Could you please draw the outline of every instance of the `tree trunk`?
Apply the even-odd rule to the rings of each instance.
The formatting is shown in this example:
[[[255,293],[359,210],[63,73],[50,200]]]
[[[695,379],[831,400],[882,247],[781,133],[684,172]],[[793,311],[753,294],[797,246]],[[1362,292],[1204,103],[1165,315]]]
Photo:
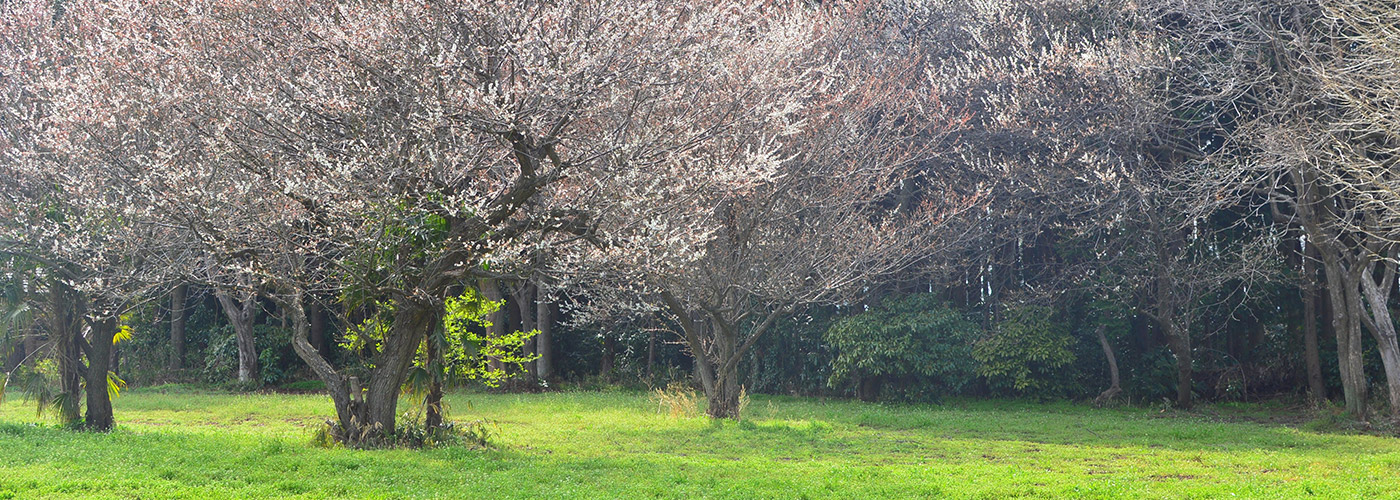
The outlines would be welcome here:
[[[254,336],[254,321],[256,317],[257,295],[252,293],[245,293],[241,299],[234,299],[229,293],[222,291],[216,291],[215,295],[221,304],[225,314],[235,331],[238,354],[238,383],[251,385],[255,383],[258,376],[258,360]]]
[[[1367,390],[1363,365],[1361,338],[1361,304],[1359,282],[1362,264],[1354,262],[1347,268],[1346,258],[1354,249],[1342,244],[1340,236],[1332,232],[1330,224],[1337,221],[1338,217],[1331,209],[1327,183],[1320,180],[1317,171],[1298,165],[1291,168],[1289,177],[1294,186],[1296,198],[1294,204],[1299,223],[1307,234],[1308,242],[1314,246],[1322,263],[1326,285],[1331,329],[1336,337],[1339,367],[1346,409],[1357,420],[1364,421],[1367,417]]]
[[[81,337],[79,332],[81,312],[78,294],[67,285],[56,279],[50,286],[51,325],[50,338],[54,345],[54,351],[58,361],[61,394],[58,401],[60,422],[65,426],[74,426],[81,420],[80,399],[82,392],[82,355],[80,347]]]
[[[425,427],[429,429],[440,427],[443,421],[443,407],[442,403],[443,393],[443,374],[439,368],[442,364],[442,355],[436,339],[428,338],[426,342],[426,353],[429,377],[429,385],[424,404],[425,408]]]
[[[1176,358],[1177,384],[1177,397],[1176,401],[1179,407],[1189,409],[1192,405],[1192,356],[1189,338],[1178,332],[1167,333],[1168,345]],[[1176,330],[1176,327],[1168,327],[1172,330]]]
[[[736,377],[729,376],[719,380],[718,391],[707,396],[708,402],[707,415],[713,418],[740,419],[740,396],[741,390]]]
[[[40,348],[41,343],[40,326],[39,321],[31,324],[28,332],[23,341],[24,349],[26,353],[26,357],[31,363],[37,361],[35,354]]]
[[[1317,305],[1319,299],[1317,291],[1316,270],[1311,258],[1315,252],[1310,244],[1308,250],[1302,259],[1304,320],[1304,352],[1310,398],[1315,402],[1325,401],[1327,396],[1322,374],[1318,342],[1317,321],[1318,310]]]
[[[1112,402],[1121,392],[1119,367],[1111,344],[1105,334],[1105,325],[1099,325],[1096,329],[1096,336],[1104,352],[1109,367],[1110,375],[1110,387],[1097,396],[1094,402],[1096,406],[1104,406]]]
[[[326,320],[324,312],[318,302],[314,300],[307,306],[310,324],[309,342],[324,356],[328,355],[329,351],[325,336],[325,328]]]
[[[1323,260],[1329,300],[1331,323],[1336,338],[1339,369],[1342,382],[1346,410],[1357,420],[1365,420],[1367,416],[1367,397],[1360,338],[1360,316],[1355,309],[1361,304],[1358,287],[1350,286],[1356,284],[1348,275],[1336,257],[1323,253]]]
[[[91,335],[87,342],[86,354],[88,361],[86,372],[86,410],[85,429],[92,431],[105,432],[111,430],[114,424],[114,419],[110,396],[108,392],[108,380],[114,339],[118,326],[116,318],[107,318],[91,322]]]
[[[615,362],[616,340],[609,334],[605,334],[603,338],[603,351],[599,371],[599,375],[604,381],[609,382],[613,381],[612,375],[615,367]]]
[[[440,317],[440,313],[420,304],[405,301],[397,304],[392,326],[383,343],[383,349],[374,357],[375,367],[372,371],[365,400],[367,418],[366,423],[374,434],[388,437],[394,435],[397,404],[400,392],[419,345]]]
[[[185,354],[186,323],[187,285],[181,284],[173,289],[171,294],[170,311],[171,316],[170,337],[171,347],[168,369],[172,373],[183,369],[183,361]]]
[[[521,325],[521,331],[528,332],[536,330],[536,322],[534,316],[536,309],[535,287],[527,283],[523,283],[515,295],[516,301],[516,306]],[[533,388],[538,386],[538,377],[536,365],[532,363],[524,363],[526,386]],[[536,354],[536,337],[530,337],[523,345],[524,354],[530,356]]]
[[[881,388],[881,377],[877,376],[860,376],[857,388],[857,396],[861,401],[868,402],[874,402],[878,401]]]
[[[1393,420],[1400,420],[1400,344],[1397,340],[1396,328],[1388,307],[1390,291],[1395,287],[1396,269],[1393,262],[1387,262],[1380,284],[1374,281],[1374,263],[1368,267],[1361,279],[1362,291],[1370,310],[1365,319],[1364,323],[1372,333],[1377,343],[1377,348],[1381,356],[1386,378],[1390,415]]]
[[[536,362],[537,368],[537,376],[542,380],[548,381],[553,375],[553,312],[551,304],[543,301],[537,301],[537,327],[540,331],[536,341],[536,347],[539,357]]]
[[[1190,310],[1194,305],[1195,297],[1190,288],[1179,281],[1175,275],[1174,264],[1185,243],[1181,230],[1164,228],[1164,224],[1153,218],[1150,230],[1157,240],[1157,258],[1154,264],[1156,313],[1155,317],[1165,337],[1169,348],[1176,358],[1177,384],[1177,406],[1188,410],[1192,405],[1192,351],[1189,322],[1194,312]]]
[[[341,431],[349,444],[356,444],[355,439],[362,435],[362,425],[366,420],[359,384],[340,374],[310,342],[310,323],[306,314],[302,294],[298,292],[280,299],[279,306],[289,311],[292,315],[293,349],[299,356],[325,384],[334,406]]]

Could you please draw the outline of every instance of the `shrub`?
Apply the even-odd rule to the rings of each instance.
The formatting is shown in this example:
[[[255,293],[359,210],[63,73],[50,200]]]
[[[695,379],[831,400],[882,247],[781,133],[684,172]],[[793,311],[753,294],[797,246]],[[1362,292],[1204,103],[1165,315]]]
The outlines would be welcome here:
[[[826,332],[825,339],[837,351],[828,383],[833,388],[854,388],[862,399],[890,398],[915,401],[936,399],[941,396],[959,392],[976,376],[971,354],[971,344],[978,334],[978,327],[959,312],[943,304],[930,293],[888,299],[880,307],[836,321]]]
[[[1061,368],[1075,361],[1074,353],[1070,350],[1073,339],[1064,323],[1055,321],[1053,309],[1045,306],[1021,305],[1006,308],[992,330],[975,344],[972,355],[979,364],[978,373],[987,379],[989,387],[1024,394],[1035,394],[1043,397],[1064,389]]]

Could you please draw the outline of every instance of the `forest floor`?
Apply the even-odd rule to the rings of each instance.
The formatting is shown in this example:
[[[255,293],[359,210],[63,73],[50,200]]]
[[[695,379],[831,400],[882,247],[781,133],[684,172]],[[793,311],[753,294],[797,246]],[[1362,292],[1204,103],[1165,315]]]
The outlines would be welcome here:
[[[938,406],[879,405],[837,400],[755,396],[741,422],[664,415],[647,393],[622,391],[515,394],[454,393],[448,397],[451,415],[460,420],[485,418],[495,422],[494,450],[457,445],[421,450],[355,450],[314,446],[311,433],[333,412],[326,396],[313,394],[233,394],[170,386],[126,391],[115,403],[118,428],[110,434],[85,434],[55,428],[50,417],[36,417],[33,405],[14,394],[0,406],[0,498],[616,498],[621,497],[836,498],[1004,498],[1008,497],[1151,498],[1400,498],[1400,437],[1316,432],[1298,427],[1246,421],[1269,408],[1237,405],[1184,413],[1137,407],[1098,409],[1076,404],[1003,401],[958,401]]]

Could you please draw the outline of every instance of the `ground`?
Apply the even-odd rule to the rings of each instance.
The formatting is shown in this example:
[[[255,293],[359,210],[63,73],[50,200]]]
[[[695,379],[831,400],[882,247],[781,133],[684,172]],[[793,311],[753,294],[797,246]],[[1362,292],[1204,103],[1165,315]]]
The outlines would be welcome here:
[[[1400,439],[1385,436],[1324,433],[1218,415],[1249,416],[1257,407],[1218,407],[1187,415],[1150,408],[1096,409],[1076,404],[996,401],[951,402],[940,406],[885,406],[848,401],[756,396],[741,423],[669,416],[644,392],[565,392],[523,395],[460,393],[449,395],[450,413],[458,419],[488,418],[497,424],[496,449],[477,449],[462,445],[423,450],[356,450],[316,447],[311,431],[332,412],[325,395],[231,394],[176,387],[125,391],[115,404],[119,428],[110,434],[84,434],[54,428],[48,417],[36,417],[32,404],[14,396],[0,405],[0,498],[615,498],[620,497],[827,498],[1004,498],[1008,497],[1153,498],[1400,498]]]

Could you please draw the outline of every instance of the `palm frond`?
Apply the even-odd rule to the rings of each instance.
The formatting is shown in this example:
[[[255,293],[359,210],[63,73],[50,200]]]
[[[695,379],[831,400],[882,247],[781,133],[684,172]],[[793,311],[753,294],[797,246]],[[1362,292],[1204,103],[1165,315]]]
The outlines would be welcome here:
[[[114,372],[108,371],[107,378],[107,390],[109,399],[115,399],[119,397],[121,391],[127,387],[127,383],[116,374]]]

